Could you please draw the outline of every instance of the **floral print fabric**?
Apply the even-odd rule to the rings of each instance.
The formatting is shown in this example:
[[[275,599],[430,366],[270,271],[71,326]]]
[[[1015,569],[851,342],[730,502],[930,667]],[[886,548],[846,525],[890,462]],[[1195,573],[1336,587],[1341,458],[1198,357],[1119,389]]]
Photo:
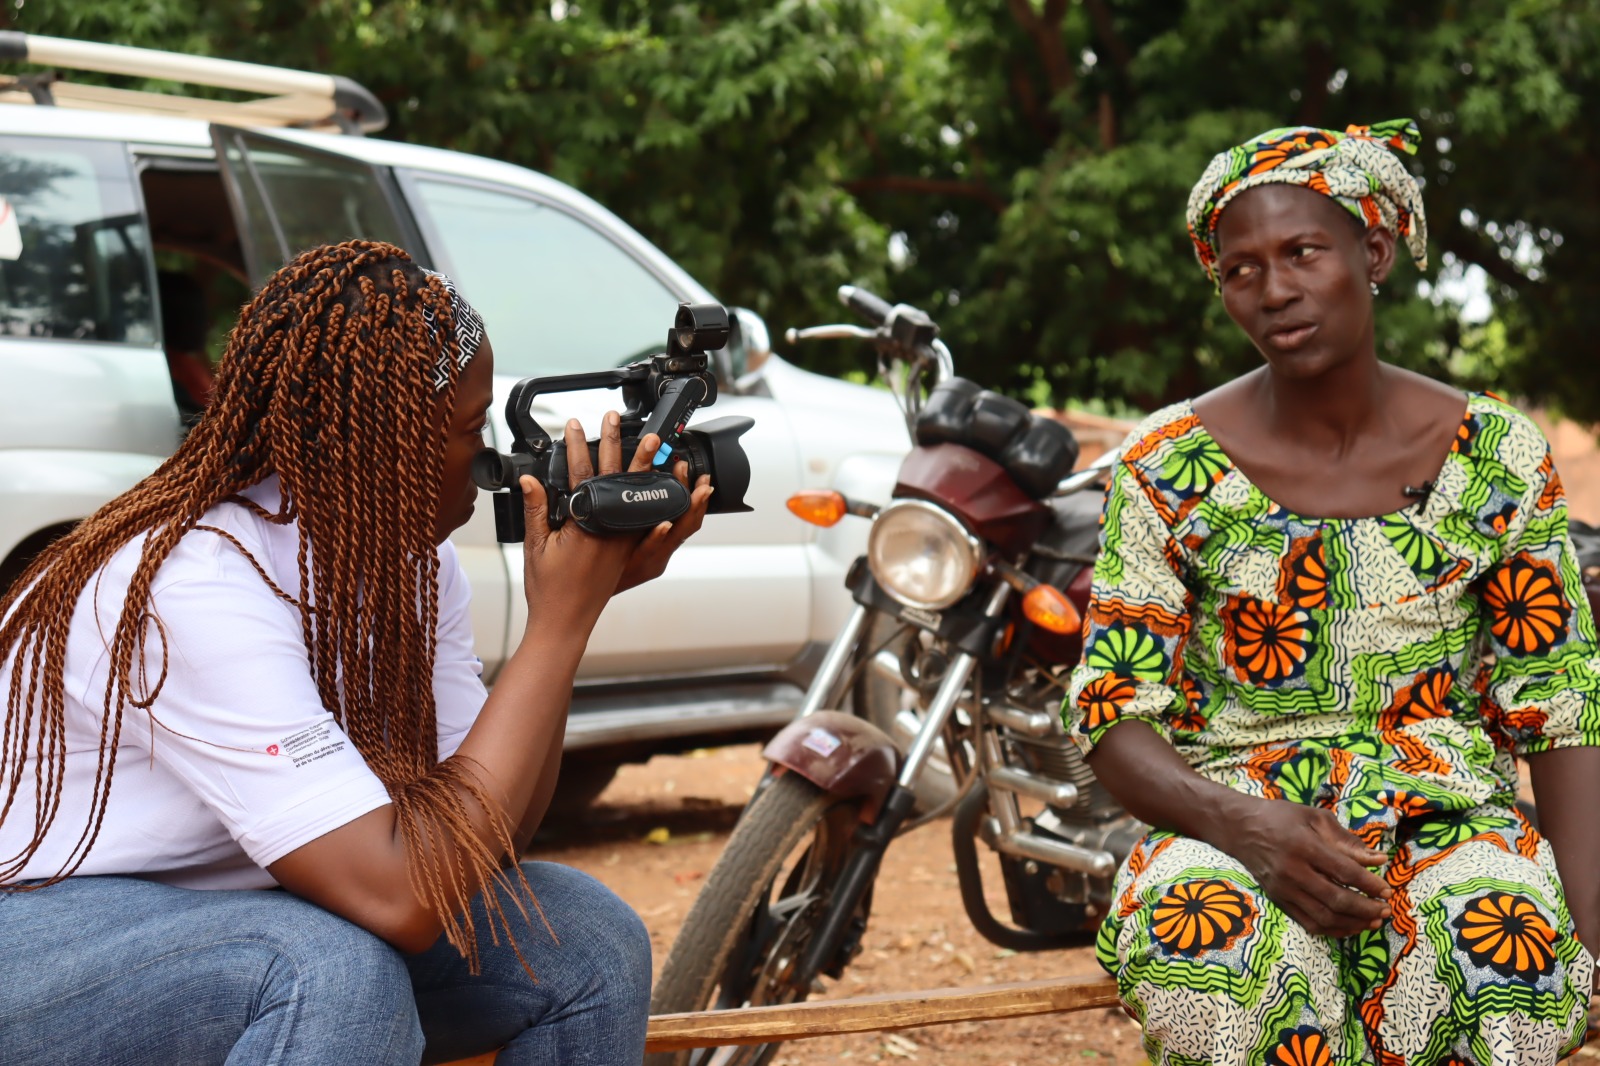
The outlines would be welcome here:
[[[1592,960],[1572,932],[1549,847],[1514,810],[1484,807],[1406,823],[1383,875],[1392,889],[1392,922],[1344,940],[1314,937],[1269,901],[1240,863],[1206,844],[1167,833],[1152,833],[1141,842],[1118,877],[1114,912],[1101,930],[1097,954],[1118,980],[1122,998],[1144,1029],[1144,1049],[1156,1066],[1220,1063],[1280,1066],[1549,1064],[1576,1049],[1584,1037]]]
[[[1186,402],[1155,414],[1130,436],[1108,491],[1081,661],[1062,712],[1070,735],[1086,754],[1124,719],[1145,720],[1203,776],[1248,794],[1321,806],[1391,860],[1382,875],[1412,894],[1385,931],[1383,963],[1347,959],[1349,942],[1317,942],[1262,897],[1238,863],[1199,842],[1153,832],[1121,874],[1122,903],[1102,929],[1101,958],[1162,1055],[1168,1009],[1209,1017],[1260,996],[1263,980],[1277,989],[1240,1029],[1217,1029],[1217,1061],[1440,1062],[1426,1033],[1456,1031],[1451,1053],[1476,1063],[1554,1060],[1491,1055],[1456,986],[1483,992],[1500,1027],[1542,1019],[1565,1034],[1574,981],[1587,982],[1588,957],[1573,938],[1546,845],[1515,814],[1516,755],[1600,742],[1600,670],[1594,627],[1568,534],[1565,500],[1543,436],[1527,418],[1491,395],[1469,396],[1456,439],[1428,497],[1400,511],[1368,518],[1328,519],[1295,514],[1264,496],[1219,448]],[[1282,1052],[1240,1049],[1294,1035]],[[1363,1060],[1360,1047],[1418,1049]],[[1164,1062],[1210,1061],[1174,1051]],[[1401,964],[1423,950],[1433,961]],[[1367,1004],[1347,1018],[1340,1004]]]
[[[1326,520],[1294,514],[1265,497],[1216,445],[1186,402],[1153,416],[1131,436],[1110,485],[1086,626],[1085,652],[1063,712],[1070,734],[1086,754],[1118,721],[1137,717],[1158,729],[1200,774],[1249,794],[1326,806],[1374,846],[1383,847],[1402,817],[1515,801],[1515,755],[1600,742],[1600,670],[1594,627],[1567,531],[1565,499],[1542,434],[1526,417],[1490,395],[1474,395],[1432,491],[1422,502],[1384,516]]]
[[[1344,132],[1310,127],[1277,128],[1215,156],[1191,191],[1187,209],[1187,225],[1198,259],[1215,286],[1218,282],[1214,267],[1218,257],[1215,229],[1223,209],[1238,194],[1264,184],[1291,182],[1333,198],[1368,228],[1383,226],[1404,242],[1419,269],[1426,269],[1426,220],[1417,183],[1394,151],[1415,154],[1421,135],[1416,123],[1409,119],[1396,119],[1366,126],[1350,125]]]

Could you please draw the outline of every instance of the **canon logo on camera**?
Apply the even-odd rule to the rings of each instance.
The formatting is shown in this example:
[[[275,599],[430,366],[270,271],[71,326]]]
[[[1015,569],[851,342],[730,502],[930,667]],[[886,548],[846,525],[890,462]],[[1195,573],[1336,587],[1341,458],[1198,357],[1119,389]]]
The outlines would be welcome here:
[[[644,490],[623,490],[620,497],[625,502],[642,502],[665,499],[669,497],[669,491],[664,488]]]

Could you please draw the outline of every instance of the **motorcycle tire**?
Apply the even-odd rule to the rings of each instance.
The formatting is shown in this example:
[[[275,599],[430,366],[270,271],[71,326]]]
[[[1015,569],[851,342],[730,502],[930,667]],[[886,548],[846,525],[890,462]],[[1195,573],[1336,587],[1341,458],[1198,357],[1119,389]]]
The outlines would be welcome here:
[[[787,980],[825,912],[851,846],[863,801],[831,795],[797,774],[785,771],[766,781],[741,817],[678,934],[654,989],[650,1011],[657,1014],[804,1001],[813,990],[810,982],[802,989]],[[764,1066],[782,1045],[774,1044],[657,1053],[646,1057],[647,1066]],[[858,912],[862,929],[870,906],[870,892]]]
[[[926,698],[898,681],[887,677],[870,665],[863,670],[852,695],[857,714],[879,728],[892,739],[903,757],[907,753],[919,729]],[[935,747],[915,787],[918,814],[937,809],[954,799],[959,787],[951,770],[942,739]],[[930,634],[914,627],[907,628],[889,614],[873,613],[860,647],[888,658],[897,658],[906,652],[908,642],[933,640]]]

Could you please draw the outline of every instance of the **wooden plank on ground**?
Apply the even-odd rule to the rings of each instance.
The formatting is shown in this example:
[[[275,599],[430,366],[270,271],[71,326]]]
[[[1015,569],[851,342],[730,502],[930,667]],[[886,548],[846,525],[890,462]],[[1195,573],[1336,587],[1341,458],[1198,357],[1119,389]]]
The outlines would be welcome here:
[[[836,1000],[653,1016],[650,1020],[646,1051],[657,1052],[791,1040],[865,1031],[885,1031],[966,1021],[987,1020],[1115,1006],[1118,1002],[1115,982],[1100,974],[971,988],[947,988],[918,993],[895,993]]]

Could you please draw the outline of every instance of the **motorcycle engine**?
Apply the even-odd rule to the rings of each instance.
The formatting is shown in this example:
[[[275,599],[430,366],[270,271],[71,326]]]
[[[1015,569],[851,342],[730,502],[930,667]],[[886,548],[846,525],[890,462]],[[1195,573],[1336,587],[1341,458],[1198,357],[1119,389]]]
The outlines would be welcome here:
[[[1076,746],[1060,729],[1047,736],[1027,736],[1007,730],[1008,760],[1038,776],[1073,784],[1078,798],[1071,806],[1045,806],[1030,818],[1035,833],[1084,848],[1109,851],[1120,865],[1149,827],[1131,816],[1102,786]],[[1098,907],[1110,897],[1114,873],[1100,877],[1053,867],[1044,883],[1049,893],[1062,902],[1086,907],[1088,917],[1099,918]],[[1063,694],[1057,680],[1029,671],[1032,676],[1007,694],[1020,706],[1057,708]]]

